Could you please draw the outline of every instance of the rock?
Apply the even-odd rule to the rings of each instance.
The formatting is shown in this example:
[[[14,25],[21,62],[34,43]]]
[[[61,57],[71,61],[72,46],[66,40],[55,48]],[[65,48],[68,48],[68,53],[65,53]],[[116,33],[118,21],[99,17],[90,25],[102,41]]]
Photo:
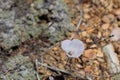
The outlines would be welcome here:
[[[5,74],[0,74],[0,79],[3,80],[19,80],[17,79],[24,80],[36,80],[36,72],[34,66],[29,57],[27,57],[23,56],[19,54],[17,55],[16,56],[11,58],[6,62],[4,66],[4,70],[7,70],[3,72],[7,73]]]
[[[20,45],[20,43],[25,41],[28,39],[34,38],[37,37],[42,34],[41,38],[47,38],[50,43],[54,44],[59,41],[63,39],[68,32],[69,31],[73,30],[74,27],[73,26],[71,23],[70,15],[69,14],[68,9],[64,1],[64,0],[28,0],[29,1],[23,0],[11,0],[7,1],[1,0],[0,3],[1,4],[0,7],[0,47],[1,47],[6,50],[10,49],[13,47]],[[49,23],[54,23],[50,26],[48,26]]]
[[[110,73],[119,73],[120,71],[120,65],[118,57],[116,53],[115,52],[113,45],[110,43],[111,44],[107,44],[107,45],[103,47],[103,51],[105,58],[107,62],[107,68]]]

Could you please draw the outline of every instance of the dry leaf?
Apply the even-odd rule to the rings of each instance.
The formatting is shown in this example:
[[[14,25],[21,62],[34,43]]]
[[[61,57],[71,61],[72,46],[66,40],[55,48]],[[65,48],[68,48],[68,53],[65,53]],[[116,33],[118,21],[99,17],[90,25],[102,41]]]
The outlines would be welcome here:
[[[67,58],[66,54],[62,52],[61,54],[60,52],[60,59],[63,61],[67,59]]]
[[[103,57],[103,53],[100,47],[99,49],[98,47],[97,52],[97,57]]]
[[[107,30],[110,25],[111,24],[107,23],[102,25],[102,29],[106,30],[106,28]]]
[[[89,34],[88,33],[84,31],[85,32],[83,32],[80,34],[84,37],[89,37]]]
[[[114,12],[115,15],[120,15],[120,9],[115,9]]]
[[[90,15],[86,13],[85,15],[84,13],[84,18],[87,19],[91,18],[90,17]]]
[[[91,49],[87,49],[89,50],[85,50],[84,55],[86,57],[89,59],[93,59],[96,58],[96,54],[95,50]]]
[[[54,46],[53,51],[58,51],[59,50],[56,46],[55,48]]]
[[[92,67],[90,66],[86,66],[85,68],[85,72],[91,73],[92,71]]]
[[[106,23],[110,23],[110,22],[114,21],[115,18],[113,14],[111,14],[103,16],[102,21]]]
[[[60,63],[58,64],[58,68],[64,70],[64,65]]]

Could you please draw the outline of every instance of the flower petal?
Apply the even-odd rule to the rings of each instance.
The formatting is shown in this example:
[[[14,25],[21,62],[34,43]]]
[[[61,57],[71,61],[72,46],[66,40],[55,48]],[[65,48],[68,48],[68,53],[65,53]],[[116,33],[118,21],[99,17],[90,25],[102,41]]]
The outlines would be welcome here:
[[[61,46],[64,51],[66,51],[66,54],[69,56],[67,57],[72,57],[77,58],[82,54],[85,48],[84,47],[84,43],[81,41],[77,39],[72,39],[74,40],[66,40],[62,41]]]
[[[113,29],[111,33],[111,37],[113,34],[113,38],[112,36],[111,38],[112,41],[116,41],[120,40],[120,28],[118,27],[117,27]]]
[[[65,40],[61,42],[61,47],[64,51],[68,52],[69,50],[69,46],[71,42],[71,40]]]

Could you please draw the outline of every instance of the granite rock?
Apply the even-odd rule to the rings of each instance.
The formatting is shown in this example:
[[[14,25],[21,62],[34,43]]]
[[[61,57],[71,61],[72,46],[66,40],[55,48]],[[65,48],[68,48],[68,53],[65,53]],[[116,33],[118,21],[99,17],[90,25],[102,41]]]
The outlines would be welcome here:
[[[0,80],[36,80],[36,73],[35,68],[29,57],[20,55],[21,54],[16,55],[15,57],[9,58],[9,59],[5,64],[3,67],[5,69],[1,69],[4,70],[4,72],[3,70],[4,74],[0,74]]]
[[[71,25],[71,21],[67,6],[64,1],[64,0],[28,0],[8,0],[10,1],[5,0],[1,0],[0,3],[0,47],[6,50],[11,49],[12,47],[20,45],[20,43],[32,38],[38,37],[38,35],[42,35],[41,39],[42,38],[46,38],[53,44],[54,44],[59,41],[63,39],[64,39],[65,35],[67,35],[68,32],[74,29],[75,28]],[[52,23],[50,27],[49,24],[51,23]]]

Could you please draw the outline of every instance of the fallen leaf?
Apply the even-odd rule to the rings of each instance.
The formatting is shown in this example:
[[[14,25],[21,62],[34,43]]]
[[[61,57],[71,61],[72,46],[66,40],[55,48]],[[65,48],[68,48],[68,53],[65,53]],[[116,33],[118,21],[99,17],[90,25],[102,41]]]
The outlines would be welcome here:
[[[109,28],[110,24],[108,23],[106,23],[102,25],[102,29],[106,30],[107,29]]]
[[[92,71],[92,67],[90,66],[86,66],[85,68],[85,72],[91,73]]]
[[[113,14],[111,14],[103,16],[102,21],[106,23],[110,23],[110,22],[114,21],[115,17]]]
[[[83,68],[83,66],[79,64],[74,65],[78,68]]]
[[[65,61],[67,58],[66,54],[62,52],[61,54],[60,52],[60,59],[63,61]]]
[[[96,58],[96,53],[94,49],[87,49],[89,50],[85,50],[84,55],[86,57],[89,59],[93,59]]]
[[[58,68],[62,69],[63,71],[64,69],[64,65],[60,63],[58,64]]]
[[[98,47],[97,52],[97,57],[103,57],[103,53],[100,47],[99,49]]]
[[[85,32],[83,32],[80,34],[84,37],[89,37],[89,34],[88,33],[84,31]]]
[[[59,50],[56,46],[55,48],[54,46],[53,51],[58,51]]]
[[[114,12],[115,15],[120,15],[120,9],[115,9]]]
[[[90,17],[90,14],[89,16],[86,12],[86,14],[84,14],[84,18],[87,19],[91,18]]]

